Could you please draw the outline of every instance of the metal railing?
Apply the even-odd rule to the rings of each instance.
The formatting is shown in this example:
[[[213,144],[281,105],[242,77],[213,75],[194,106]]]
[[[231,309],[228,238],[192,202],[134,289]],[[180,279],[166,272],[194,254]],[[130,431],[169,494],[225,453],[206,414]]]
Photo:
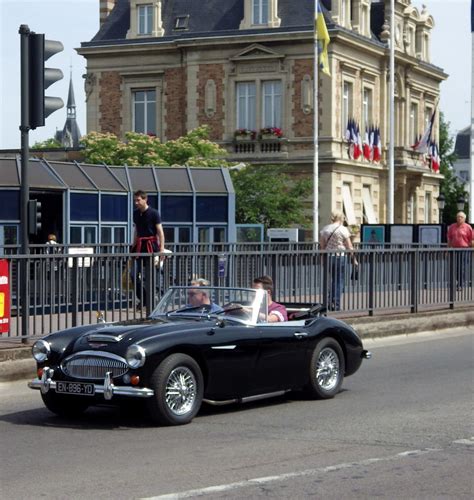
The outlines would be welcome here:
[[[12,317],[10,333],[1,335],[0,339],[23,337],[21,315],[28,314],[29,336],[36,336],[69,327],[97,322],[97,310],[102,312],[107,322],[145,317],[169,286],[186,284],[194,277],[208,278],[214,286],[249,287],[256,276],[271,275],[275,283],[274,300],[287,303],[323,303],[333,310],[349,314],[373,315],[379,312],[416,312],[423,310],[450,308],[473,303],[473,265],[474,250],[438,248],[357,248],[353,254],[333,253],[318,250],[316,244],[258,244],[193,244],[188,247],[176,246],[160,266],[158,255],[130,254],[128,245],[100,245],[87,250],[78,248],[69,254],[71,247],[55,246],[53,251],[45,245],[32,248],[33,254],[25,256],[4,249],[3,257],[9,261]],[[29,296],[22,305],[19,285],[23,279],[30,279]],[[27,259],[28,276],[22,276],[22,262]],[[358,262],[357,269],[353,263],[354,257]]]

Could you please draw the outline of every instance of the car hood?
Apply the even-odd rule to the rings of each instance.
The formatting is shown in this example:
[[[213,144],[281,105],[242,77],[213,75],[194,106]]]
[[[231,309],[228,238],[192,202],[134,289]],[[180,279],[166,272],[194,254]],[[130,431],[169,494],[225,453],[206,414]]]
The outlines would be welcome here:
[[[205,324],[209,326],[208,321],[183,320],[173,321],[172,322],[165,319],[149,319],[135,320],[103,325],[98,329],[96,325],[90,329],[82,332],[69,347],[67,355],[87,350],[104,351],[123,355],[129,346],[136,343],[140,343],[145,344],[147,340],[163,336],[167,337],[192,330],[201,329]]]

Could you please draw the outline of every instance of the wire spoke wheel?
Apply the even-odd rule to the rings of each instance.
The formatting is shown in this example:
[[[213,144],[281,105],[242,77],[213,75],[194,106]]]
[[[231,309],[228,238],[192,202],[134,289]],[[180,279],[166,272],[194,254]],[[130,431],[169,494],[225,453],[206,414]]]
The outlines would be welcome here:
[[[146,401],[149,412],[152,420],[158,424],[167,425],[181,425],[189,423],[197,414],[201,406],[204,388],[204,381],[201,369],[195,359],[183,353],[175,353],[167,357],[157,366],[150,379],[150,385],[155,391],[154,396]]]
[[[176,367],[170,374],[166,384],[165,395],[166,403],[170,411],[176,415],[184,415],[192,409],[196,396],[196,380],[191,370],[186,367]]]
[[[309,366],[309,382],[306,387],[307,393],[312,397],[318,399],[328,399],[334,397],[339,391],[342,385],[345,372],[345,360],[343,351],[338,341],[331,337],[327,337],[320,340],[314,349]]]
[[[319,386],[326,391],[332,391],[338,382],[340,369],[340,364],[338,355],[332,348],[328,347],[322,349],[319,355],[316,365],[316,378]]]

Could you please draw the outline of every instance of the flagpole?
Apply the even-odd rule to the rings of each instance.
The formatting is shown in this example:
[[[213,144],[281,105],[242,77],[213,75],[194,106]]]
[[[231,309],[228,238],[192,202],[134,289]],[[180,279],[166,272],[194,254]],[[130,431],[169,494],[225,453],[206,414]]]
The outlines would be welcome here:
[[[318,0],[315,0],[314,5],[314,14],[315,18],[314,23],[314,64],[313,87],[313,114],[314,118],[313,133],[314,156],[313,159],[313,242],[317,242],[319,238],[319,223],[318,219],[319,215],[319,195],[318,191],[319,183],[319,170],[318,166],[319,158],[318,131],[318,68],[319,64],[318,49],[317,28],[316,24],[318,12]]]
[[[386,221],[390,224],[394,224],[394,148],[395,132],[394,127],[395,123],[394,110],[394,94],[395,52],[395,46],[394,42],[395,36],[395,0],[390,0],[390,39],[389,68],[389,133],[388,156],[388,169],[387,204],[387,216]]]

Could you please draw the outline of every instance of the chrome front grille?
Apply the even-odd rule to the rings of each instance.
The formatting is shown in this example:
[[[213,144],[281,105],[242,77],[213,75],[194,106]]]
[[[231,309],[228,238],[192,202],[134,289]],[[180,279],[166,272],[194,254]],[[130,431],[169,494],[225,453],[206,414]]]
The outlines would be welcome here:
[[[104,379],[107,372],[112,372],[112,378],[124,375],[129,369],[128,365],[124,359],[111,354],[101,355],[94,353],[90,354],[88,352],[71,356],[62,363],[61,368],[66,375],[73,378],[84,379]]]

